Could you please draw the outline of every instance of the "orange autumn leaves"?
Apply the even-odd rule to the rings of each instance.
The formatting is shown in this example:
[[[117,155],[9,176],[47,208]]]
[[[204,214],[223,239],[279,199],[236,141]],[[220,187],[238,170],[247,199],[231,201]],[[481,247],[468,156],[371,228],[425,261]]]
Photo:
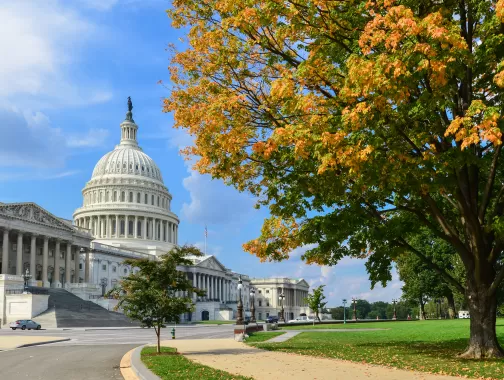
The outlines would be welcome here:
[[[501,112],[484,99],[474,99],[460,110],[451,103],[457,90],[454,84],[474,62],[475,58],[462,35],[459,21],[451,10],[433,4],[427,12],[419,13],[414,3],[389,0],[366,1],[348,0],[336,3],[330,0],[300,0],[295,2],[275,0],[175,0],[170,15],[176,27],[189,27],[187,49],[174,55],[171,67],[172,94],[165,102],[164,111],[174,113],[176,127],[185,128],[194,138],[194,146],[184,149],[186,155],[199,157],[195,168],[263,198],[266,189],[277,186],[276,179],[265,171],[266,163],[278,171],[291,170],[300,163],[307,162],[315,176],[345,174],[345,180],[360,187],[368,185],[370,172],[379,173],[378,178],[387,178],[370,185],[380,189],[400,186],[411,177],[411,172],[427,166],[441,168],[449,164],[438,154],[436,145],[443,137],[459,143],[458,149],[487,142],[497,145],[501,143]],[[248,243],[244,248],[260,257],[283,257],[301,241],[296,236],[301,228],[293,220],[276,216],[270,221],[266,221],[260,238]],[[504,63],[493,74],[493,83],[504,88]],[[495,5],[495,17],[504,21],[504,0],[499,0]],[[275,254],[265,253],[270,246],[278,247]],[[422,176],[415,176],[421,189]],[[426,178],[432,178],[436,173],[424,173]],[[444,113],[448,115],[445,120],[436,115]]]

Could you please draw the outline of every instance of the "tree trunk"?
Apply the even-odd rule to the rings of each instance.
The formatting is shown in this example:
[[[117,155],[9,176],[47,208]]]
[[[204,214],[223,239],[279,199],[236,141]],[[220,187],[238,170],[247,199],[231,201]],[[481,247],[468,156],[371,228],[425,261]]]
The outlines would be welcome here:
[[[455,319],[456,313],[455,300],[452,292],[451,291],[446,295],[448,306],[448,310],[449,318],[451,319]]]
[[[420,303],[420,314],[419,316],[420,320],[425,320],[426,318],[425,313],[425,309],[424,305],[425,306],[423,301],[421,298]]]
[[[466,351],[460,355],[460,357],[470,359],[495,358],[504,357],[504,351],[500,346],[497,340],[496,333],[496,303],[497,305],[496,295],[489,295],[489,284],[482,284],[475,287],[476,279],[472,278],[467,281],[468,288],[466,294],[467,303],[470,314],[470,338],[469,345]]]
[[[158,326],[155,330],[157,338],[157,352],[159,355],[160,351],[160,326]]]

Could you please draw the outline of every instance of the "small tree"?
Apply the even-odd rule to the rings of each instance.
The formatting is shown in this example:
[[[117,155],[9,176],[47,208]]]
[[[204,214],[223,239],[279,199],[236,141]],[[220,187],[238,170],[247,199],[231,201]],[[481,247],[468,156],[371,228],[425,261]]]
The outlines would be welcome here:
[[[185,273],[177,270],[177,265],[192,265],[191,261],[186,258],[190,255],[197,256],[202,256],[202,252],[193,246],[174,247],[170,252],[161,257],[161,261],[153,261],[146,259],[135,260],[131,259],[125,260],[125,264],[130,265],[139,269],[136,273],[132,273],[121,281],[117,287],[111,290],[108,294],[119,300],[115,310],[121,308],[126,316],[134,320],[140,321],[142,326],[154,328],[157,338],[157,352],[160,353],[160,329],[165,326],[166,321],[180,323],[180,315],[194,310],[194,305],[190,296],[193,291],[200,296],[204,296],[205,292],[193,287],[191,281],[187,278]],[[177,291],[185,292],[185,296],[179,297],[175,295]]]
[[[305,300],[311,310],[314,311],[319,322],[320,322],[319,311],[320,309],[324,308],[327,303],[328,302],[323,302],[325,298],[324,294],[323,293],[323,289],[326,285],[320,285],[320,286],[314,289],[312,294],[308,294],[308,296]]]

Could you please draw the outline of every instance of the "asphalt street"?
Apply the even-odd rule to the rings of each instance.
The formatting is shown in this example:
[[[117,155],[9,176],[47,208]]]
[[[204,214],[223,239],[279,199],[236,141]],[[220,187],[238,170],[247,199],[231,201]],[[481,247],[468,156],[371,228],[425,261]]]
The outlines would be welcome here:
[[[153,329],[110,329],[88,330],[80,329],[64,330],[52,329],[36,331],[13,331],[9,329],[0,329],[0,336],[44,335],[70,338],[69,341],[6,351],[0,351],[0,380],[32,379],[43,380],[83,380],[122,379],[119,367],[120,361],[123,355],[132,348],[145,344],[156,342],[156,336]],[[200,339],[233,337],[233,325],[214,326],[208,325],[194,326],[176,326],[176,339]],[[171,339],[170,332],[173,326],[163,329],[160,337],[164,340]]]

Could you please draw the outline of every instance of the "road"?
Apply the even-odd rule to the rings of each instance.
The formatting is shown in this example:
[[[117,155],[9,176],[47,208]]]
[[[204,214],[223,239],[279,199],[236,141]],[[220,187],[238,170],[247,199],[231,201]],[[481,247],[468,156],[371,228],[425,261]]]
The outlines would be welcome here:
[[[122,357],[127,351],[142,344],[155,343],[156,337],[153,329],[115,329],[85,330],[81,329],[65,330],[52,329],[36,331],[14,331],[7,329],[1,329],[0,336],[42,335],[68,337],[70,341],[0,352],[0,379],[13,380],[23,379],[52,380],[83,380],[122,379],[119,368],[119,364]],[[208,325],[176,326],[176,339],[224,338],[232,337],[234,325],[228,325],[214,326]],[[171,339],[171,327],[162,330],[162,339]]]

